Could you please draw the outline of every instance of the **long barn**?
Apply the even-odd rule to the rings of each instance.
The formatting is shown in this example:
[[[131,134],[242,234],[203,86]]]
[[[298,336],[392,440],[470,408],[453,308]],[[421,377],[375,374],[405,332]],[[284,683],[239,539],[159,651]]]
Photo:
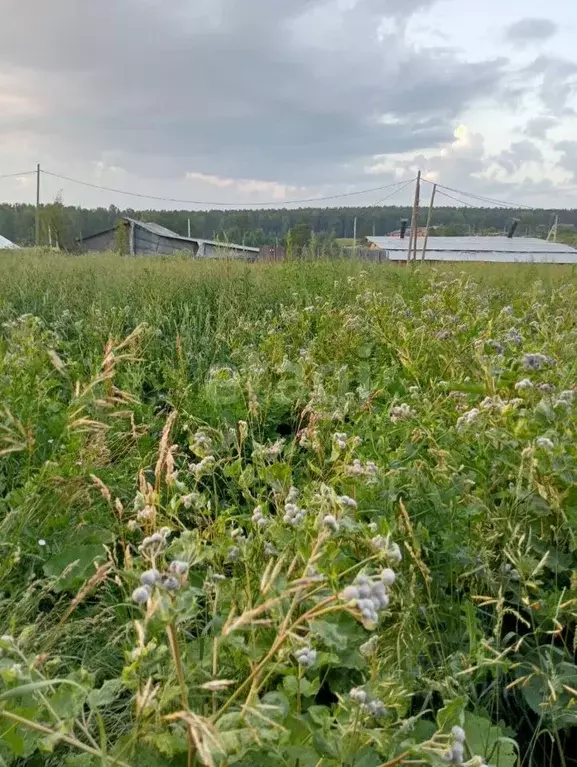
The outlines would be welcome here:
[[[259,249],[235,244],[182,236],[156,223],[141,221],[124,216],[118,221],[116,226],[83,238],[79,242],[80,249],[85,252],[99,252],[121,250],[131,255],[171,255],[181,253],[187,253],[200,258],[239,257],[254,259],[259,255]]]
[[[428,240],[425,257],[427,261],[436,261],[522,263],[540,263],[577,264],[577,249],[560,243],[550,242],[538,238],[493,236],[445,237],[431,236]],[[409,237],[388,236],[384,237],[367,237],[371,249],[379,251],[382,255],[382,260],[399,261],[406,261],[409,245]],[[424,242],[424,237],[417,237],[417,260],[421,259]]]

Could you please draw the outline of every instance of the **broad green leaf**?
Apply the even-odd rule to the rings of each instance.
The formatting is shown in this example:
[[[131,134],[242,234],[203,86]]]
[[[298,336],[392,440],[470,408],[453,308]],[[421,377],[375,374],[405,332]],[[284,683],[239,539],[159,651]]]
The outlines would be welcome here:
[[[119,696],[120,692],[124,689],[124,685],[120,679],[106,680],[99,689],[93,690],[88,695],[87,700],[88,704],[94,708],[108,706]]]
[[[467,703],[467,698],[463,696],[454,699],[445,704],[437,713],[437,719],[438,729],[442,731],[448,731],[455,725],[460,725],[462,722],[463,713]]]
[[[474,755],[484,757],[493,767],[517,767],[517,758],[513,741],[505,737],[502,728],[492,724],[490,720],[466,711],[463,724],[467,738],[467,744]]]

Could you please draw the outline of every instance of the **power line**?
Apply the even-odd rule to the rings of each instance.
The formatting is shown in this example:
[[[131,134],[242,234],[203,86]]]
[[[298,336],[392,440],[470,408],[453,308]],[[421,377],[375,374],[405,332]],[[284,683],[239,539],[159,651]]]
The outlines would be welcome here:
[[[399,192],[403,191],[405,188],[415,182],[415,178],[413,178],[405,182],[404,181],[402,186],[390,193],[376,203],[376,207],[381,206],[383,202],[392,197]]]
[[[374,188],[328,196],[293,200],[278,200],[272,201],[243,203],[235,202],[225,202],[190,200],[142,194],[108,187],[80,180],[43,170],[43,174],[73,183],[114,193],[145,199],[167,202],[195,205],[222,207],[237,207],[242,204],[257,207],[285,205],[339,199],[380,191],[406,183],[398,182]]]
[[[512,208],[513,209],[522,209],[534,210],[533,206],[508,202],[467,192],[439,184],[438,187],[461,195],[485,202],[499,206]],[[434,183],[424,179],[427,183],[431,184]]]
[[[33,174],[37,174],[35,170],[31,170],[33,171],[29,171],[21,173],[16,173],[6,174],[0,175],[0,179],[16,177],[24,176]]]
[[[440,194],[457,202],[467,207],[471,208],[475,208],[475,206],[463,200],[461,200],[445,192],[443,192],[438,186],[437,190],[437,194]]]

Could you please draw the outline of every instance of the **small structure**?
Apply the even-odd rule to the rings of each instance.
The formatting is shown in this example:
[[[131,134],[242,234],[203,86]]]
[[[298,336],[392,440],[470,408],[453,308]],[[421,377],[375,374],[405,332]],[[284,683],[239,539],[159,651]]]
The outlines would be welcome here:
[[[171,255],[181,253],[188,253],[198,258],[241,257],[252,259],[257,259],[260,249],[235,244],[182,236],[156,223],[139,221],[128,217],[122,217],[114,227],[83,238],[79,242],[80,249],[84,252],[99,252],[119,250],[131,255]]]
[[[453,262],[541,263],[577,264],[577,249],[560,243],[549,242],[536,238],[492,236],[443,237],[429,236],[425,257],[426,261]],[[409,245],[409,238],[389,237],[367,237],[371,249],[380,251],[382,255],[381,260],[396,261],[406,261]],[[418,236],[416,249],[417,261],[421,260],[424,238]]]
[[[276,244],[278,245],[265,245],[260,248],[259,257],[260,261],[283,261],[286,256],[286,250],[284,246]]]
[[[1,235],[0,236],[0,249],[19,249],[19,246],[9,240]]]

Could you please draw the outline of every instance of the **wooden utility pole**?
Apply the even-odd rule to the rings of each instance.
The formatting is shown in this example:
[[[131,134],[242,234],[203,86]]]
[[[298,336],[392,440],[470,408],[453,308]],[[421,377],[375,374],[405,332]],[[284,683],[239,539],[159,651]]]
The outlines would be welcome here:
[[[353,247],[353,255],[356,256],[357,254],[357,216],[354,217],[353,232],[353,238],[354,242]]]
[[[40,171],[40,165],[38,162],[37,166],[36,179],[36,201],[35,224],[35,242],[36,246],[40,246]]]
[[[188,237],[190,240],[191,236],[191,222],[189,217],[188,219]]]
[[[426,252],[431,224],[435,198],[437,189],[437,185],[436,182],[433,186],[430,203],[427,221],[425,234],[423,248],[421,256],[421,261],[424,261],[426,256]]]
[[[419,170],[417,175],[415,191],[414,203],[413,207],[409,245],[407,256],[407,264],[414,258],[416,259],[417,233],[420,191],[421,170]]]

